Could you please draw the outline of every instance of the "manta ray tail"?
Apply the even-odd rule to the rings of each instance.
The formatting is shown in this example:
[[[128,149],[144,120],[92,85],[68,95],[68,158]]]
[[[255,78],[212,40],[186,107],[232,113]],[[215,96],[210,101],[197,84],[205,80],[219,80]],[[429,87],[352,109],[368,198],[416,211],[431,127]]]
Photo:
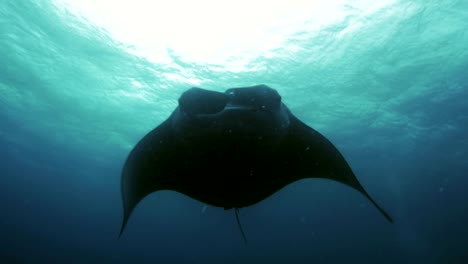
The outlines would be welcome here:
[[[247,239],[242,227],[242,226],[239,219],[238,212],[238,208],[235,208],[235,214],[237,223],[243,238],[245,244],[247,244]]]

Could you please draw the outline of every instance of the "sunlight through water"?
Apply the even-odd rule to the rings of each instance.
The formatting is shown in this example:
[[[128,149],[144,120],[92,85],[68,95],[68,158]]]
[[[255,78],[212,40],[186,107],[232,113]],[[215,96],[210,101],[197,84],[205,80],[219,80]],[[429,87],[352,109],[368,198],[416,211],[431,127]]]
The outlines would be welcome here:
[[[378,10],[392,1],[347,1],[330,0],[326,1],[306,1],[302,0],[278,1],[220,1],[212,0],[190,1],[186,0],[164,1],[137,0],[131,1],[90,0],[55,0],[59,4],[64,5],[73,12],[79,14],[107,31],[116,39],[132,47],[131,52],[159,63],[168,62],[170,53],[188,62],[229,65],[233,70],[241,71],[244,64],[260,55],[267,57],[276,49],[281,47],[292,35],[307,31],[317,31],[322,27],[339,22],[357,9]]]

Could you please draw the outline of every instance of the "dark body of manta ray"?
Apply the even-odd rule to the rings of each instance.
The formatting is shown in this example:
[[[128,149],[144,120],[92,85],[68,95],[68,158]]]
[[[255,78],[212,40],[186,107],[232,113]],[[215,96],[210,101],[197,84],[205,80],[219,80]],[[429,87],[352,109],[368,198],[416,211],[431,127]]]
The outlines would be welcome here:
[[[250,87],[229,89],[224,93],[192,88],[183,93],[179,99],[179,105],[168,119],[146,135],[134,148],[129,155],[123,169],[121,187],[124,209],[124,216],[120,234],[121,235],[133,209],[146,195],[159,190],[171,190],[176,191],[207,204],[228,209],[235,208],[237,218],[237,209],[258,203],[292,182],[306,178],[323,178],[338,181],[353,188],[361,193],[392,223],[391,218],[366,192],[339,151],[325,137],[296,118],[282,102],[276,90],[264,85]]]

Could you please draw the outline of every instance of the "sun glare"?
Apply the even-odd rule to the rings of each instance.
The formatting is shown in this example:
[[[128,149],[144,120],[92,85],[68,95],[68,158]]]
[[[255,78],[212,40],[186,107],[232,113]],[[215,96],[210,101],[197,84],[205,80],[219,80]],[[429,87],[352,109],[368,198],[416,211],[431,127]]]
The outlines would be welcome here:
[[[315,29],[343,18],[343,1],[333,0],[322,1],[316,0],[281,0],[277,1],[249,0],[226,1],[218,0],[200,0],[196,1],[186,0],[157,1],[147,0],[118,1],[112,0],[55,0],[65,5],[71,10],[80,14],[97,25],[104,28],[117,40],[135,47],[132,52],[147,57],[153,61],[163,62],[168,59],[168,51],[172,52],[186,61],[199,63],[226,64],[231,58],[244,59],[251,59],[280,46],[293,34],[300,31]]]

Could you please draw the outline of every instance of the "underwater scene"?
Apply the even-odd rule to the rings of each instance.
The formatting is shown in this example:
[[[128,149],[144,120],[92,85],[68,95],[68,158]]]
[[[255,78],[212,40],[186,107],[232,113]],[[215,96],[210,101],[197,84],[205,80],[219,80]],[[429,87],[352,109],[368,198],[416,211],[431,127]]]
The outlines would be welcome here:
[[[468,264],[468,0],[326,0],[151,1],[147,0],[2,0],[0,10],[0,263],[391,263]],[[222,137],[211,128],[221,129],[219,123],[232,128],[238,137]],[[328,164],[321,174],[309,167]],[[252,180],[256,171],[264,172],[262,180]],[[188,135],[199,135],[199,141],[187,141]],[[155,180],[155,170],[165,175]],[[256,86],[249,90],[226,89]],[[243,91],[254,94],[236,98]],[[263,143],[248,138],[252,134]]]

